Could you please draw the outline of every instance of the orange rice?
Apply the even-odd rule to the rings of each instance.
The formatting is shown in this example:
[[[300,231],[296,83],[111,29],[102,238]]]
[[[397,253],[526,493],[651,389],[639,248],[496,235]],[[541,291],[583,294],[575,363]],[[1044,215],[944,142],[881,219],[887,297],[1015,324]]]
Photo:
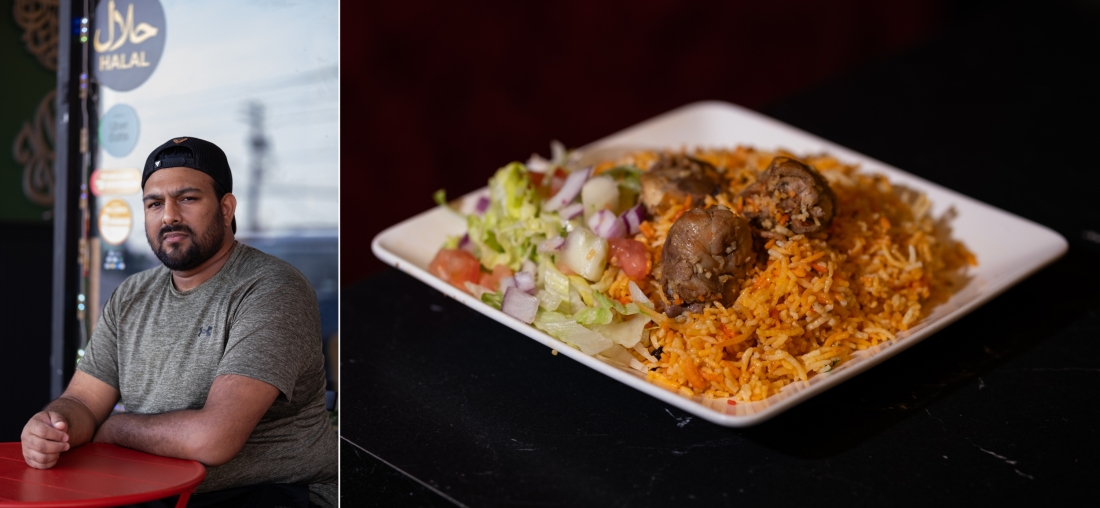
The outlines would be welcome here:
[[[894,186],[882,175],[865,174],[824,154],[799,158],[789,153],[757,151],[746,146],[731,150],[697,150],[691,155],[711,163],[723,174],[728,186],[714,198],[707,197],[706,206],[722,205],[740,212],[739,191],[750,184],[777,154],[796,158],[816,168],[828,180],[837,197],[835,219],[827,230],[802,236],[787,232],[787,240],[768,240],[761,258],[743,281],[741,293],[731,307],[709,302],[700,314],[686,313],[674,319],[656,313],[641,347],[630,351],[650,381],[683,395],[733,399],[740,402],[761,401],[788,385],[830,370],[850,359],[854,353],[893,339],[925,317],[932,306],[950,296],[956,276],[976,261],[963,245],[951,240],[937,228],[924,195]],[[660,283],[661,251],[670,226],[686,208],[680,204],[645,222],[635,238],[648,246],[654,270],[638,284],[651,300],[668,302]],[[627,277],[613,265],[595,288],[622,302],[630,302]],[[647,170],[660,154],[646,151],[596,168],[600,170],[625,163]]]

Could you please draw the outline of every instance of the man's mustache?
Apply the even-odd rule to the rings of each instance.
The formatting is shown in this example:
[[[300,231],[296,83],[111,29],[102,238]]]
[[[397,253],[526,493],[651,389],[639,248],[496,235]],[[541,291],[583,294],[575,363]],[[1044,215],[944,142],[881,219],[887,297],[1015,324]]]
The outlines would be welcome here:
[[[158,239],[163,240],[164,236],[169,233],[176,232],[183,232],[190,235],[194,234],[188,226],[180,224],[175,225],[169,225],[163,226],[160,230],[158,234]]]

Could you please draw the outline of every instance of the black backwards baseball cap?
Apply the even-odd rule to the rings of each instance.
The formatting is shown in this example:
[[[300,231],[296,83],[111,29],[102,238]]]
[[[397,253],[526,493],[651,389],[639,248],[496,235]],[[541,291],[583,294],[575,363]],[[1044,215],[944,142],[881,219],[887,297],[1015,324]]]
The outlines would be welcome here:
[[[143,189],[150,175],[160,169],[183,167],[194,169],[207,174],[227,193],[232,193],[232,174],[224,151],[212,142],[189,136],[170,139],[152,151],[146,161],[142,175],[141,188]],[[236,224],[234,216],[231,227],[235,234]]]

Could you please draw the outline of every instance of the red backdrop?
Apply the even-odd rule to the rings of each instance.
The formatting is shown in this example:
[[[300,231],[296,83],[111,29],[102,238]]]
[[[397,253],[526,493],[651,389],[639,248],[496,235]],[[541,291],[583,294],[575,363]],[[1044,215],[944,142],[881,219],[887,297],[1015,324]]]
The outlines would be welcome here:
[[[510,2],[472,7],[465,2],[341,2],[341,283],[345,288],[384,267],[370,251],[370,240],[381,230],[433,206],[432,193],[442,187],[453,197],[483,186],[497,168],[513,160],[524,160],[535,150],[547,156],[551,138],[574,148],[686,103],[713,98],[757,109],[840,74],[917,44],[939,30],[946,17],[944,1],[864,0],[691,3],[680,1],[601,2],[571,0],[560,2]]]

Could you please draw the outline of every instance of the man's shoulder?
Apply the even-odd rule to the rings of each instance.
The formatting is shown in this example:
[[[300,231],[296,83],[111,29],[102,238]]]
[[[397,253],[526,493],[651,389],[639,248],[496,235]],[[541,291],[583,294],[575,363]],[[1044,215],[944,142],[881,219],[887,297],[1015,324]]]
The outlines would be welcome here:
[[[279,258],[247,245],[239,243],[235,248],[240,249],[239,256],[230,268],[230,277],[236,280],[251,280],[261,284],[276,284],[284,287],[293,286],[311,287],[309,281],[299,270],[289,263]]]
[[[170,272],[163,264],[131,275],[126,278],[116,289],[115,294],[120,297],[129,297],[148,292],[158,285],[166,283],[169,276],[170,278]]]

